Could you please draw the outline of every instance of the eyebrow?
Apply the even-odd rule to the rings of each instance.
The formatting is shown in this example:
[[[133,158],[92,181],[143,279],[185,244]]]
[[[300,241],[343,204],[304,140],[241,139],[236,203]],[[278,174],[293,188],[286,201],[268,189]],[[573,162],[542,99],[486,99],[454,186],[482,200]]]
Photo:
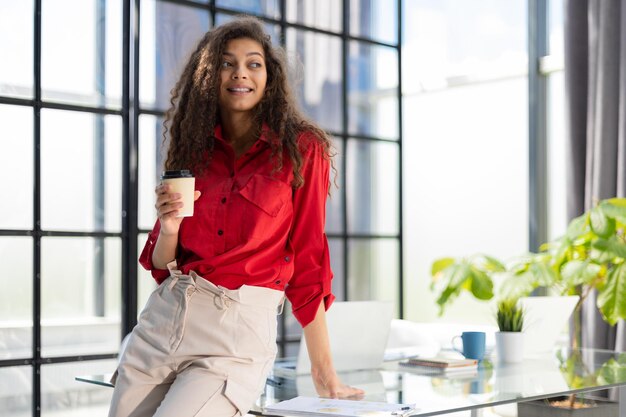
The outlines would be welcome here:
[[[254,51],[246,54],[246,56],[258,55],[259,56],[262,58],[264,58],[264,56],[259,52]],[[224,52],[223,55],[231,56],[235,56],[235,54],[228,52]]]

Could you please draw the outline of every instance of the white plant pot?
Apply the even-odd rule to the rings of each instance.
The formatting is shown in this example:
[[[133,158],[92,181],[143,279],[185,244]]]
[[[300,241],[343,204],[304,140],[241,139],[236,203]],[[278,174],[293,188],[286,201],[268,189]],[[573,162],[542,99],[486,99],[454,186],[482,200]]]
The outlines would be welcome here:
[[[497,357],[499,362],[504,363],[518,363],[523,360],[524,352],[523,348],[524,334],[523,332],[496,332],[495,334]]]

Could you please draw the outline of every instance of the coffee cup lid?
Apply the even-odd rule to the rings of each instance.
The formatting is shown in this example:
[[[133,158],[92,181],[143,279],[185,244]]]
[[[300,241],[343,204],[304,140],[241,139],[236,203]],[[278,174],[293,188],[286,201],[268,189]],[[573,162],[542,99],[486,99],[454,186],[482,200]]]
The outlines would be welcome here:
[[[183,178],[189,178],[193,177],[193,175],[190,170],[167,170],[162,173],[161,179]]]

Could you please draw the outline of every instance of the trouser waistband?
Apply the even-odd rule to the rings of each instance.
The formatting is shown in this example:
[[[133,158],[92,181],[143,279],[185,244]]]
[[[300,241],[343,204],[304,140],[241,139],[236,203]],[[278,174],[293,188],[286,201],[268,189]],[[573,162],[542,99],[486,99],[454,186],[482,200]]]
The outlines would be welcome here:
[[[166,266],[170,272],[169,282],[163,283],[171,289],[178,285],[192,286],[197,290],[203,292],[208,292],[214,295],[214,302],[218,308],[228,307],[230,302],[238,302],[242,304],[251,305],[273,309],[279,308],[278,314],[282,313],[284,302],[284,292],[266,287],[243,285],[239,289],[233,290],[224,287],[220,285],[216,285],[191,270],[188,275],[177,269],[176,261],[172,261]]]

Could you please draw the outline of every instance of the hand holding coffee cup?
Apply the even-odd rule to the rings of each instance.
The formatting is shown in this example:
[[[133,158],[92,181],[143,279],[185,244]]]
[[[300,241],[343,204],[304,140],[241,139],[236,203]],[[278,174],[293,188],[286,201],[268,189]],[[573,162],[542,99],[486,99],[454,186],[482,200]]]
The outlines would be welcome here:
[[[193,216],[194,206],[194,201],[199,198],[200,192],[194,190],[195,186],[195,179],[189,170],[177,170],[175,171],[165,171],[161,178],[161,184],[156,187],[157,200],[155,205],[158,217],[160,219],[162,228],[166,225],[162,223],[168,223],[174,219],[175,227],[179,226],[183,218]],[[173,230],[170,232],[178,232]]]
[[[485,332],[464,332],[460,335],[454,336],[451,341],[453,349],[462,354],[465,358],[470,359],[482,360],[484,358],[486,345],[486,336]],[[460,338],[462,342],[462,349],[458,348],[454,343]]]

